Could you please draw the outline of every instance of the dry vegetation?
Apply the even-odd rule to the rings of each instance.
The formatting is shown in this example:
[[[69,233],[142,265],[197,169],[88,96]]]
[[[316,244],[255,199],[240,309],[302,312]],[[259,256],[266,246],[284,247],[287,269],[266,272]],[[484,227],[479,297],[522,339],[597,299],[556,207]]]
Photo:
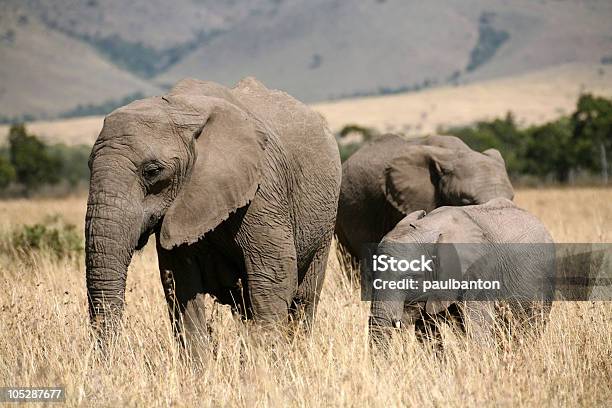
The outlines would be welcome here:
[[[391,359],[372,362],[367,343],[368,306],[342,276],[334,256],[330,260],[316,327],[310,336],[299,335],[291,340],[280,332],[269,336],[251,336],[243,324],[234,321],[222,307],[212,312],[218,347],[199,362],[182,359],[171,333],[156,267],[154,248],[150,245],[135,257],[129,271],[124,333],[105,358],[96,353],[89,342],[82,257],[57,260],[44,251],[26,255],[4,250],[0,255],[0,385],[47,386],[66,384],[69,405],[190,406],[475,406],[608,406],[612,397],[612,304],[605,302],[556,303],[550,324],[541,339],[525,338],[511,347],[484,350],[447,331],[447,346],[444,354],[436,354],[407,335],[396,343]],[[541,218],[559,242],[612,242],[612,189],[557,189],[520,191],[515,201]],[[58,201],[9,201],[0,203],[1,234],[5,235],[19,224],[36,222],[56,212],[82,228],[85,207],[82,197]]]

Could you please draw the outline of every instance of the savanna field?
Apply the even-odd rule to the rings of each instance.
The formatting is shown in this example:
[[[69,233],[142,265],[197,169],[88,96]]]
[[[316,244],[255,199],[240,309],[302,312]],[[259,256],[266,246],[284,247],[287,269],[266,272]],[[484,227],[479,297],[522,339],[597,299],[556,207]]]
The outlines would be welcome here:
[[[225,307],[210,307],[215,341],[198,361],[184,358],[172,335],[160,282],[153,240],[133,260],[129,270],[123,333],[103,356],[96,351],[89,337],[83,255],[73,251],[59,256],[49,249],[16,250],[15,235],[24,225],[59,219],[76,226],[77,233],[82,236],[85,208],[85,198],[0,201],[0,386],[66,386],[67,405],[85,406],[357,406],[610,406],[612,399],[612,302],[559,302],[554,305],[549,324],[541,338],[526,337],[488,349],[481,349],[448,329],[444,329],[445,349],[441,354],[406,334],[394,339],[388,359],[371,359],[367,335],[368,303],[360,301],[359,292],[345,277],[332,250],[314,332],[289,336],[282,330],[266,335],[234,319]],[[515,201],[545,222],[557,242],[612,242],[612,189],[588,188],[518,190]]]

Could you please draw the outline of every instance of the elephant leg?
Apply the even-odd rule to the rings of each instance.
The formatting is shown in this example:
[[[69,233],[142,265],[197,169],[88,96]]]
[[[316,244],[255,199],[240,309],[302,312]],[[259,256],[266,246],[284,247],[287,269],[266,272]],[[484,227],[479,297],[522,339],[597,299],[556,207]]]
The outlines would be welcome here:
[[[405,302],[404,309],[401,321],[401,325],[403,329],[408,331],[411,333],[415,333],[417,321],[421,318],[422,314],[423,305],[416,303]]]
[[[442,334],[439,326],[441,322],[438,315],[430,315],[424,312],[415,322],[415,334],[416,338],[420,343],[430,345],[437,351],[442,351]]]
[[[307,330],[310,330],[315,316],[326,271],[331,242],[331,234],[316,252],[307,269],[303,279],[298,288],[297,293],[292,302],[291,310],[292,318],[297,322],[303,322]]]
[[[463,306],[463,310],[462,310],[464,325],[468,338],[475,340],[478,343],[484,346],[493,344],[495,337],[495,313],[494,302],[490,301],[466,301]]]
[[[286,323],[288,319],[289,308],[293,294],[297,286],[297,264],[295,248],[292,236],[289,232],[281,233],[277,231],[270,232],[270,226],[264,227],[260,232],[256,229],[250,231],[250,236],[255,237],[243,249],[245,267],[247,280],[246,284],[250,310],[250,314],[257,321],[261,323]],[[269,236],[274,232],[274,236]]]
[[[181,345],[192,351],[195,344],[210,341],[210,328],[205,313],[205,290],[202,279],[202,274],[193,263],[188,262],[189,257],[185,254],[174,253],[158,247],[158,256],[161,279],[168,308],[171,323],[175,336]]]

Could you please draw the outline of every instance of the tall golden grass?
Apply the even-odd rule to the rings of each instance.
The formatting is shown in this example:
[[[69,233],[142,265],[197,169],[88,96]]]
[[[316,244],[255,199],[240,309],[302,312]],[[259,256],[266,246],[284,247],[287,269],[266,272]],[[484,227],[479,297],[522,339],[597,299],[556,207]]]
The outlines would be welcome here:
[[[43,251],[27,254],[4,250],[0,257],[0,386],[67,386],[67,405],[82,406],[469,406],[608,406],[612,398],[612,304],[607,302],[560,302],[554,305],[549,324],[541,338],[525,337],[507,347],[481,348],[449,330],[444,330],[445,352],[437,353],[407,334],[395,340],[388,359],[371,359],[367,336],[368,303],[360,301],[358,291],[346,280],[332,251],[316,323],[311,335],[286,336],[283,332],[253,336],[250,327],[234,320],[223,306],[210,311],[217,346],[198,361],[184,358],[173,338],[160,285],[154,248],[151,244],[135,257],[129,270],[123,333],[104,356],[96,352],[89,338],[83,258],[58,259]],[[541,218],[558,242],[612,242],[612,189],[553,189],[519,191],[515,201]],[[84,198],[57,200],[0,202],[0,232],[4,236],[21,224],[37,222],[56,212],[82,228],[85,208]]]

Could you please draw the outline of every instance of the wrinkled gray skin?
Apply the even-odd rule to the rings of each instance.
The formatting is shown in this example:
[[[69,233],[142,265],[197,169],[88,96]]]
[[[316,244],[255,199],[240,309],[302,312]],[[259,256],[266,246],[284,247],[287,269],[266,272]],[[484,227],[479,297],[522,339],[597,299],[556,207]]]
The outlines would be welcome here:
[[[123,311],[127,269],[134,251],[144,247],[150,235],[155,234],[162,282],[176,333],[182,341],[181,321],[187,335],[205,328],[203,294],[211,294],[220,303],[231,305],[237,313],[260,322],[285,322],[292,316],[305,316],[308,322],[314,315],[324,275],[336,212],[341,176],[338,149],[322,118],[303,104],[282,92],[269,89],[248,77],[231,89],[213,83],[189,79],[179,82],[167,95],[136,101],[113,112],[107,116],[90,158],[91,177],[86,222],[86,270],[90,317],[95,330],[107,335]]]
[[[423,253],[436,260],[436,276],[461,276],[473,279],[501,278],[502,290],[523,296],[523,301],[504,301],[505,306],[512,311],[520,325],[534,327],[545,322],[550,310],[554,286],[542,285],[543,280],[548,282],[555,276],[554,261],[555,257],[553,241],[545,226],[535,217],[505,198],[498,198],[481,205],[458,207],[441,207],[426,215],[424,211],[416,211],[408,215],[385,236],[378,246],[377,253],[417,260]],[[493,339],[493,329],[500,301],[452,301],[448,299],[411,302],[407,300],[405,291],[382,292],[373,288],[370,322],[370,333],[374,342],[383,341],[391,331],[386,329],[402,327],[414,330],[415,324],[432,323],[433,318],[453,314],[466,324],[465,328],[472,337],[485,342]],[[514,243],[510,252],[504,243]],[[545,299],[541,303],[532,299]],[[469,246],[456,244],[479,244]]]
[[[458,206],[484,203],[495,197],[513,198],[513,189],[506,172],[504,160],[497,150],[489,149],[482,153],[471,150],[464,142],[454,136],[436,136],[407,140],[397,135],[387,134],[365,145],[350,157],[342,166],[342,181],[336,225],[336,233],[339,241],[353,257],[359,258],[363,244],[377,243],[405,216],[413,211],[420,210],[430,211],[444,205]]]

